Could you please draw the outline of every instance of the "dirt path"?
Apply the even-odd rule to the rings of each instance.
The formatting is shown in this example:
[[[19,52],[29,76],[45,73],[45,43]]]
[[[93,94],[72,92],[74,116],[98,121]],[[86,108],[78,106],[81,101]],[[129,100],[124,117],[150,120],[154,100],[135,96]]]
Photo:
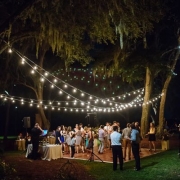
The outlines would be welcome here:
[[[69,179],[74,180],[72,179],[94,180],[94,178],[87,173],[86,167],[81,164],[80,164],[74,160],[62,159],[64,158],[50,161],[42,160],[32,160],[25,158],[25,154],[24,154],[17,152],[15,152],[10,153],[5,153],[1,159],[6,163],[16,170],[16,172],[12,171],[8,173],[9,179],[15,179],[16,176],[20,179],[25,180],[40,180],[40,179],[44,180]]]

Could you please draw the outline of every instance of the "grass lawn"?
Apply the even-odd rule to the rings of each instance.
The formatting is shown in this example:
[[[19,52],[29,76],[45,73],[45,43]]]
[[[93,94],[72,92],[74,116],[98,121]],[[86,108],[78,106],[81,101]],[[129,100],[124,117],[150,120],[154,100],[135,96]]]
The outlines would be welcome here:
[[[81,161],[78,162],[83,163],[84,163],[88,172],[94,176],[98,180],[118,180],[116,179],[125,180],[130,180],[128,179],[137,180],[153,180],[157,179],[164,180],[180,180],[180,158],[178,155],[178,150],[168,150],[170,151],[166,151],[147,157],[141,159],[141,170],[139,171],[135,171],[133,170],[135,161],[132,161],[124,163],[124,170],[122,171],[119,170],[115,171],[112,170],[112,164],[99,162],[89,162],[85,163]]]

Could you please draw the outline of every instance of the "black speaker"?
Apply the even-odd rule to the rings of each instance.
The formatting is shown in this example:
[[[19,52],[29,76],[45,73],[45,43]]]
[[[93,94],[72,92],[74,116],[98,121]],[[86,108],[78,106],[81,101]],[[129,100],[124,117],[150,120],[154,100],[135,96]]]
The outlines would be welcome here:
[[[31,124],[30,117],[24,117],[23,120],[24,124],[24,128],[30,128],[31,126]]]

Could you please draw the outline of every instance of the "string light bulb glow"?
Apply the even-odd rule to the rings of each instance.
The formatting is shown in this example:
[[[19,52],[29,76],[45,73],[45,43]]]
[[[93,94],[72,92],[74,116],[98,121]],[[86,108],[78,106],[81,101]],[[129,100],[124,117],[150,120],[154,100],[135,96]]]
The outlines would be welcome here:
[[[21,60],[21,64],[25,64],[25,59],[23,57]]]
[[[27,58],[24,62],[32,68],[33,72],[38,72],[39,75],[41,75],[41,79],[40,80],[42,81],[47,80],[47,82],[52,83],[52,80],[55,76],[47,72],[41,67],[37,65],[35,65],[35,63],[31,61]],[[73,92],[77,92],[77,91],[81,92],[81,96],[83,96],[88,95],[89,99],[95,99],[98,97],[89,94],[85,92],[80,90],[81,89],[77,89],[70,85],[65,82],[67,81],[60,80],[61,83],[62,81],[62,86],[66,87],[65,88],[69,87],[73,88]],[[139,105],[142,105],[143,98],[137,99],[139,98],[135,98],[132,102],[128,104],[129,103],[123,103],[125,104],[124,108],[127,107],[132,107],[132,106],[137,104],[138,101]],[[90,111],[96,111],[101,110],[104,108],[97,107],[93,104],[95,103],[97,104],[98,101],[91,101],[92,104],[90,105],[89,105]],[[157,97],[145,103],[150,104],[156,100],[160,98],[161,98],[162,94]],[[137,90],[133,92],[129,93],[125,93],[130,96],[132,94],[136,94],[136,92],[141,92],[141,94],[144,90],[144,88],[141,90]],[[118,107],[118,104],[120,104],[120,102],[110,102],[110,105],[116,107]],[[78,99],[78,101],[79,102],[81,102],[81,106],[83,104],[87,104],[86,100],[85,99],[82,103],[81,101],[83,99]],[[47,75],[50,75],[51,79],[51,80],[43,77]],[[64,91],[63,92],[67,95],[69,95],[66,97],[70,97],[71,96],[68,92]],[[101,102],[104,104],[106,104],[106,101],[110,101],[106,99],[105,99]],[[108,111],[114,112],[114,109],[109,108]],[[20,54],[22,53],[18,53],[15,51],[20,57],[25,57]],[[117,97],[113,97],[112,99],[113,101],[116,100]],[[54,82],[55,84],[58,80],[55,78]],[[56,88],[60,89],[60,88],[55,85]],[[118,96],[119,100],[122,97]],[[36,102],[34,103],[33,101],[32,105],[35,104],[36,104]],[[60,93],[61,95],[62,93],[62,91],[61,90]],[[126,96],[125,94],[123,97],[125,98]],[[73,97],[72,98],[76,99],[78,98],[76,98],[72,96]],[[44,76],[42,75],[41,73],[45,74],[44,75]],[[80,70],[75,68],[75,70]],[[84,77],[80,79],[85,79]],[[80,106],[80,104],[78,103],[78,106]],[[8,97],[9,98],[4,98],[6,99],[10,98]],[[91,74],[93,73],[91,72],[90,72]],[[96,77],[98,77],[97,74]],[[112,81],[109,82],[112,83]],[[19,101],[19,100],[20,99],[16,100]],[[61,108],[64,109],[64,107]],[[88,103],[90,104],[89,101]],[[25,101],[24,103],[26,103]],[[93,76],[92,77],[93,79]],[[43,101],[44,103],[44,100]],[[66,101],[65,102],[66,104]],[[69,107],[68,108],[69,110]]]
[[[8,48],[8,53],[12,53],[12,49],[10,48]]]
[[[48,75],[48,73],[46,71],[44,75],[47,77]]]
[[[40,82],[44,82],[44,78],[39,79],[42,81]]]

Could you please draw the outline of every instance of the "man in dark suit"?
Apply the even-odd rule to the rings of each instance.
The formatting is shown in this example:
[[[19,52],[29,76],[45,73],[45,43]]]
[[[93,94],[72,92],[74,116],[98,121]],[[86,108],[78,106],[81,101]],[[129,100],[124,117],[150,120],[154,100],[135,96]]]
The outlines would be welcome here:
[[[31,158],[35,160],[36,160],[38,156],[39,139],[40,134],[44,133],[43,132],[42,128],[40,127],[38,123],[37,122],[33,128],[32,127],[31,134],[32,147],[32,151]]]
[[[139,150],[140,136],[139,132],[136,128],[134,123],[132,123],[131,126],[131,138],[132,148],[132,152],[134,156],[135,160],[135,170],[138,171],[140,170],[140,159]]]

